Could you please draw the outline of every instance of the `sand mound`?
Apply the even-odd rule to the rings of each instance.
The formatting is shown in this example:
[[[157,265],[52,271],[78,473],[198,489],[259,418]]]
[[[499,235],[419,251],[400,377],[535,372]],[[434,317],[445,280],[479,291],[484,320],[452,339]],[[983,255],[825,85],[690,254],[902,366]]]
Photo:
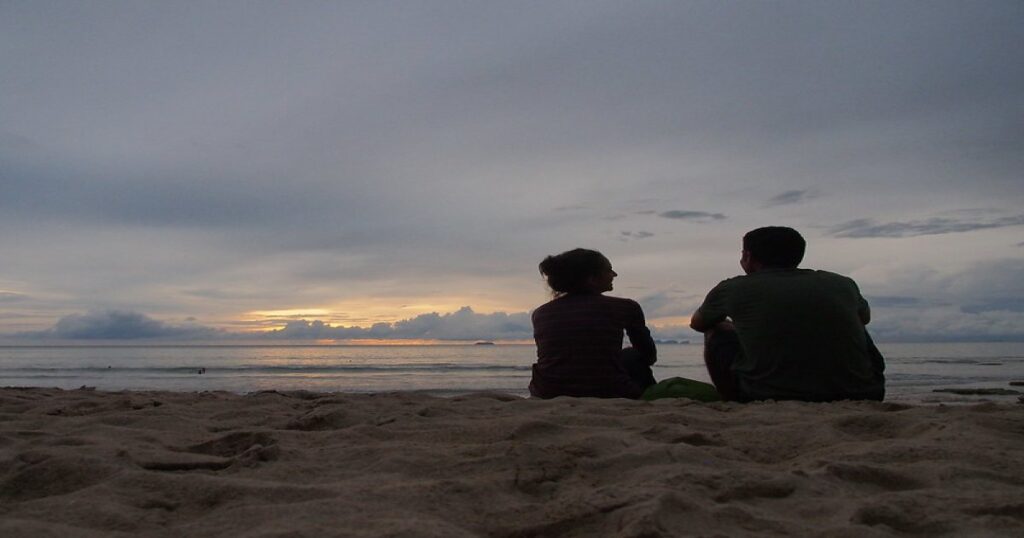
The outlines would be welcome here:
[[[364,395],[265,392],[256,394],[63,391],[52,389],[1,389],[0,394],[0,536],[221,536],[619,536],[623,537],[785,535],[853,537],[899,535],[1024,536],[1024,406],[985,404],[961,407],[858,403],[697,404],[688,400],[633,401],[578,399],[534,401],[490,393],[443,399],[407,393]]]

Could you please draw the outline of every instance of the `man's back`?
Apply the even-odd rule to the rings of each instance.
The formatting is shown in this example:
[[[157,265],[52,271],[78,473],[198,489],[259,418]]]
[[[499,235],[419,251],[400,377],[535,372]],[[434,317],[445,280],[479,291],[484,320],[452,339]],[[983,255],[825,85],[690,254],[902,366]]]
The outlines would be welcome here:
[[[879,360],[874,359],[863,322],[867,317],[867,305],[853,280],[830,272],[800,269],[767,269],[723,281],[710,292],[699,312],[705,320],[718,320],[728,316],[734,322],[742,350],[732,366],[744,399],[779,399],[830,400],[848,398],[880,399],[885,391]]]

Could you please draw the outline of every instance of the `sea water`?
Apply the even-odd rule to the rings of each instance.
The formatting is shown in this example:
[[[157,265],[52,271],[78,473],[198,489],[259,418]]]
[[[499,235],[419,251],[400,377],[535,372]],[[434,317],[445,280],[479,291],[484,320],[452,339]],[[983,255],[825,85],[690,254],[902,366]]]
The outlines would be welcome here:
[[[312,346],[116,346],[0,347],[0,386],[78,388],[84,386],[104,390],[228,391],[242,393],[264,390],[301,390],[335,392],[364,392],[417,391],[445,396],[477,391],[499,391],[525,396],[536,351],[533,345]],[[990,400],[1016,401],[1017,395],[958,395],[934,390],[993,388],[1024,391],[1024,387],[1010,386],[1010,381],[1024,381],[1024,343],[879,343],[887,362],[887,400],[939,402]],[[679,376],[708,382],[700,345],[659,345],[659,359],[654,371],[657,379]]]

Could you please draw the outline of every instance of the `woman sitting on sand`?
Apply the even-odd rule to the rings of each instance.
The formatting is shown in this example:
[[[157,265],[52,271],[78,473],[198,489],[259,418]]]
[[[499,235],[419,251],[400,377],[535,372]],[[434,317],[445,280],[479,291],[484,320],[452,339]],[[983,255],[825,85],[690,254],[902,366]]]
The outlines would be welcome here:
[[[539,269],[553,292],[554,299],[536,309],[532,316],[538,359],[534,366],[529,390],[534,397],[549,398],[560,396],[616,398],[639,398],[645,389],[655,383],[650,367],[656,360],[656,349],[640,305],[632,300],[601,295],[613,289],[612,281],[617,275],[606,257],[595,250],[574,249],[555,256],[549,256],[540,263]],[[622,350],[624,330],[633,348]]]

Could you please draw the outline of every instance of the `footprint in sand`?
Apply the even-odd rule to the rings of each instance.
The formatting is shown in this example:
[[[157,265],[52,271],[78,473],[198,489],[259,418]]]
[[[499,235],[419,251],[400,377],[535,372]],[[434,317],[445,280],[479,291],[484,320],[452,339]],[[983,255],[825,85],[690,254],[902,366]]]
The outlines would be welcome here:
[[[144,459],[139,462],[140,466],[148,470],[167,471],[222,470],[236,464],[251,465],[278,459],[280,452],[276,438],[266,432],[234,432],[214,439],[184,448],[175,448]]]

